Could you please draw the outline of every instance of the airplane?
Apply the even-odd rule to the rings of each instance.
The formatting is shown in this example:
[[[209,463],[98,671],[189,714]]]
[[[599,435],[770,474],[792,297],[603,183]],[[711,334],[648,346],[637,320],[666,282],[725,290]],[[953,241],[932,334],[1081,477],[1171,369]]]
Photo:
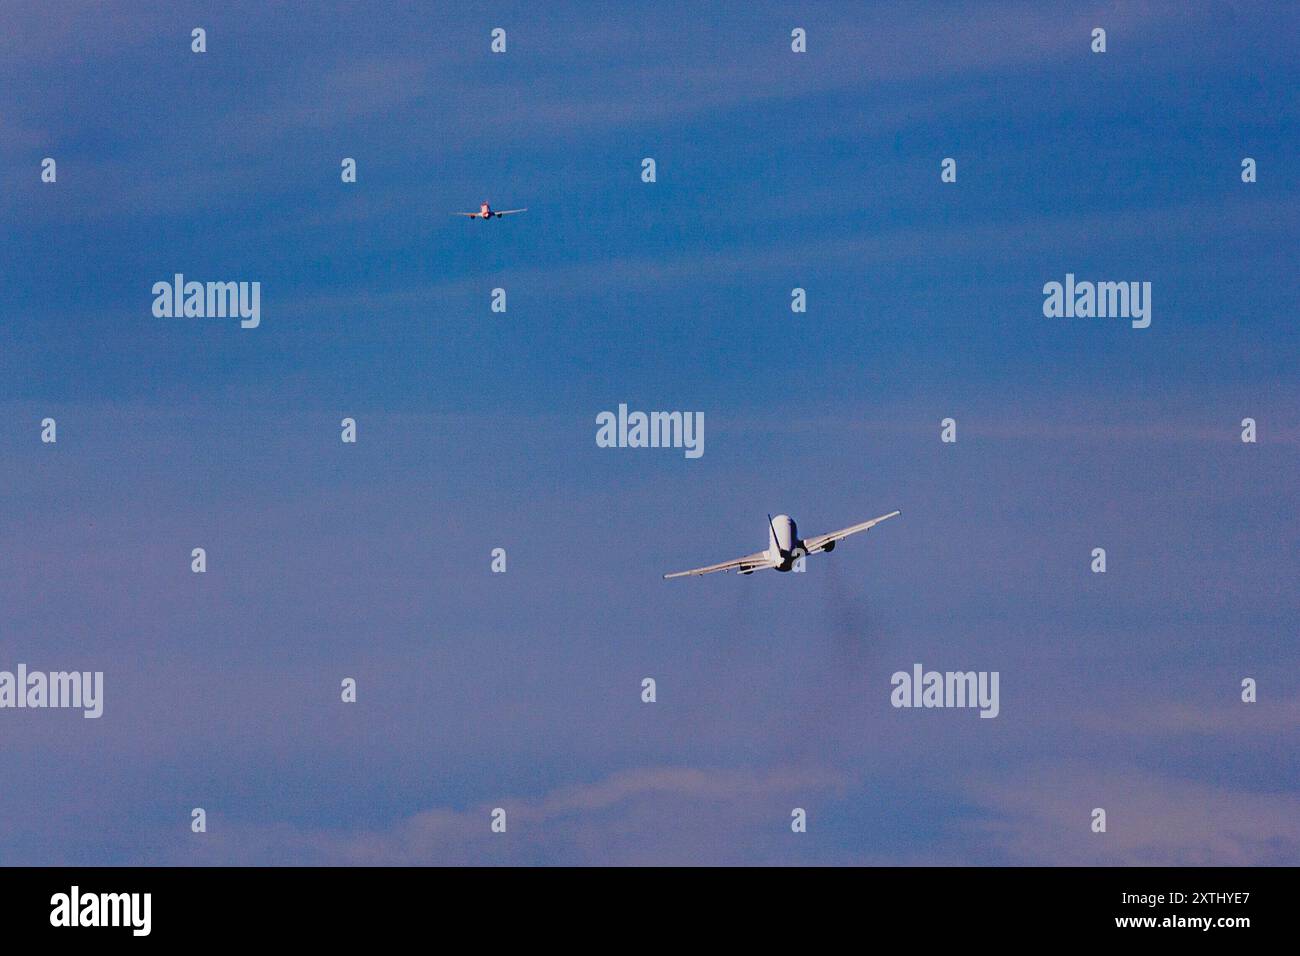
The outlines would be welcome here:
[[[499,218],[505,215],[521,213],[527,210],[527,207],[517,209],[503,210],[498,211],[491,209],[488,201],[483,201],[477,213],[467,212],[458,212],[453,214],[474,219],[484,219]]]
[[[796,522],[787,515],[768,516],[770,533],[768,549],[747,556],[709,566],[663,575],[665,579],[706,574],[721,571],[739,570],[741,576],[763,569],[773,569],[783,573],[791,571],[795,562],[806,555],[832,551],[837,542],[849,536],[870,529],[882,521],[902,514],[897,511],[836,531],[802,540],[798,538]]]

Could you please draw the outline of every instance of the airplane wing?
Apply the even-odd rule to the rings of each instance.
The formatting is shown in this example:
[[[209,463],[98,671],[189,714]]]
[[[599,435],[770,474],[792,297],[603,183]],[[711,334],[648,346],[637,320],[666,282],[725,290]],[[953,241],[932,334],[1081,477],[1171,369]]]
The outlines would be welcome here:
[[[461,212],[457,212],[452,215],[467,217],[470,218],[478,218],[480,214],[479,213]]]
[[[527,211],[527,207],[522,208],[505,210],[493,210],[493,214],[497,216],[502,216],[511,214],[520,213]]]
[[[827,546],[849,536],[869,529],[882,521],[900,515],[901,511],[895,511],[888,514],[830,533],[809,538],[804,541],[804,545],[809,555],[825,550]]]
[[[665,579],[687,576],[694,576],[721,571],[739,570],[743,573],[749,573],[755,570],[777,567],[777,562],[772,561],[766,551],[761,551],[756,553],[732,560],[709,566],[663,575]]]

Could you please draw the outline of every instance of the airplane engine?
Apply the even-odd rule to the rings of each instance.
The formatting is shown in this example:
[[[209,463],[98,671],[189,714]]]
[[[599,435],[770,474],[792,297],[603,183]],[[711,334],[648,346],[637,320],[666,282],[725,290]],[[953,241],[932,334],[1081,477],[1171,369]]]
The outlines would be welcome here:
[[[826,544],[823,548],[823,552],[829,553],[833,551],[837,542],[831,541]]]

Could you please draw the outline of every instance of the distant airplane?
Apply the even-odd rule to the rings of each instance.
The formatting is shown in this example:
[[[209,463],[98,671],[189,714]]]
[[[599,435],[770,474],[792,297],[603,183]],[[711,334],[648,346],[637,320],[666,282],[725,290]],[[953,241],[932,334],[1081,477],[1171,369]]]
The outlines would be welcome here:
[[[880,522],[899,515],[900,511],[893,512],[837,531],[803,540],[798,539],[796,523],[787,515],[769,516],[769,545],[767,549],[744,557],[709,566],[664,575],[665,579],[738,569],[742,576],[761,569],[772,569],[782,572],[790,572],[796,560],[807,555],[832,551],[838,541],[851,535],[868,530]]]
[[[488,202],[485,201],[481,203],[480,209],[477,213],[467,212],[462,212],[454,213],[454,215],[462,216],[474,219],[485,219],[498,218],[505,215],[525,212],[527,207],[522,208],[496,211],[491,209]]]

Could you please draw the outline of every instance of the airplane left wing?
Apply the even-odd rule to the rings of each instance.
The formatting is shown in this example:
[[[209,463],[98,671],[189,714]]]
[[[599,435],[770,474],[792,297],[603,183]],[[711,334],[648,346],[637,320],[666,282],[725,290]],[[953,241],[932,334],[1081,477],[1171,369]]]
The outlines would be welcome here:
[[[803,544],[809,555],[825,550],[827,546],[851,535],[870,529],[880,522],[899,515],[901,511],[896,511],[840,530],[806,539]]]
[[[527,207],[522,208],[505,210],[493,210],[493,215],[498,216],[520,213],[527,211]]]
[[[772,561],[766,551],[761,551],[756,553],[732,560],[709,566],[663,575],[665,579],[687,576],[694,576],[721,571],[739,570],[743,573],[749,573],[755,570],[777,567],[777,562]]]

